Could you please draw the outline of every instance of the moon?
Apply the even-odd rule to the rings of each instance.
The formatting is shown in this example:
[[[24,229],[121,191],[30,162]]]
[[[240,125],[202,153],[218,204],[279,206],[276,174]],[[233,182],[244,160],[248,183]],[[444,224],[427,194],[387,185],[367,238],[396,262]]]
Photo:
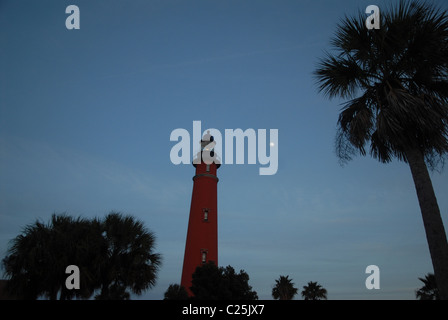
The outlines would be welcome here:
[[[270,147],[274,147],[275,146],[274,142],[270,142]]]

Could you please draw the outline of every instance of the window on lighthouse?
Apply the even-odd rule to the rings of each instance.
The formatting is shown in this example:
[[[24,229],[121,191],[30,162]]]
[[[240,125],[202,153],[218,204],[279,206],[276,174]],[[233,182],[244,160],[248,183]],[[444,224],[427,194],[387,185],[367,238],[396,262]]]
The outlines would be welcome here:
[[[210,164],[207,164],[206,167],[206,172],[210,172]]]
[[[205,264],[206,263],[207,253],[206,251],[202,251],[202,263]]]
[[[208,221],[208,209],[204,209],[204,210],[203,213],[204,211],[203,221]]]

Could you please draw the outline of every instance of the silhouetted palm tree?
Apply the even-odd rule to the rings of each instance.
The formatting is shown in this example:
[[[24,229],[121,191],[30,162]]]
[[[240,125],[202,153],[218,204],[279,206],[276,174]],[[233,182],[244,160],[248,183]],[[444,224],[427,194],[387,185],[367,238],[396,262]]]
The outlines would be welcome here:
[[[304,289],[301,293],[302,297],[306,300],[326,300],[327,298],[327,290],[320,285],[316,282],[312,282],[307,282],[309,283],[302,288]]]
[[[360,13],[358,17],[346,18],[338,25],[335,37],[331,42],[337,53],[327,55],[320,63],[315,73],[319,84],[319,90],[331,98],[336,97],[349,98],[339,115],[336,148],[341,161],[349,160],[355,153],[366,154],[370,143],[370,154],[382,162],[390,162],[394,157],[409,164],[414,182],[422,215],[433,266],[441,297],[448,300],[448,245],[442,220],[427,166],[433,167],[448,153],[448,17],[446,12],[420,1],[405,2],[401,0],[396,7],[381,11],[380,29],[368,30],[365,25],[366,14]]]
[[[8,290],[26,299],[36,299],[40,296],[45,296],[52,300],[56,299],[59,292],[61,300],[69,299],[73,297],[88,298],[93,292],[96,285],[91,271],[98,262],[99,254],[96,245],[101,243],[101,235],[92,229],[92,222],[81,218],[75,219],[69,216],[53,214],[48,226],[38,221],[33,224],[26,226],[21,234],[12,240],[12,245],[8,251],[8,255],[3,261],[6,275],[11,279],[7,284]],[[67,265],[76,264],[80,269],[80,290],[68,290],[65,286],[65,281],[68,276],[65,272]]]
[[[106,255],[100,265],[101,288],[101,292],[95,299],[128,299],[130,294],[126,290],[128,287],[134,294],[140,294],[145,290],[154,286],[156,279],[156,275],[161,263],[161,258],[160,254],[154,253],[155,239],[154,234],[146,229],[141,221],[137,220],[131,216],[124,216],[119,213],[113,212],[108,214],[102,224],[102,233],[106,242],[107,251],[103,253]]]
[[[60,291],[60,300],[70,299],[74,297],[83,298],[89,298],[93,293],[97,286],[98,273],[99,271],[98,266],[102,258],[100,254],[101,250],[105,248],[105,242],[101,235],[99,227],[99,223],[96,219],[90,220],[79,217],[75,218],[64,214],[60,215],[53,214],[50,223],[52,239],[47,245],[47,249],[52,253],[52,258],[48,272],[51,276],[48,281],[53,284],[53,292],[50,294],[55,298],[56,294]],[[67,289],[65,285],[65,281],[68,276],[65,272],[67,265],[76,265],[80,271],[80,289],[72,290]]]
[[[440,298],[439,293],[435,279],[434,274],[430,273],[429,273],[425,276],[424,280],[423,278],[419,278],[424,284],[424,286],[417,290],[416,293],[416,298],[420,300],[439,300]]]
[[[274,299],[285,300],[292,300],[297,293],[298,289],[294,287],[294,283],[293,283],[291,278],[290,280],[288,274],[285,278],[285,276],[280,276],[278,280],[275,280],[276,283],[272,290],[272,295]]]
[[[44,294],[50,295],[51,290],[47,283],[47,274],[45,267],[49,264],[45,263],[51,259],[51,253],[46,249],[46,245],[49,241],[49,231],[46,225],[38,221],[33,224],[27,225],[19,235],[11,241],[11,246],[8,250],[8,255],[2,260],[5,271],[5,275],[10,279],[6,284],[6,288],[9,292],[25,299],[35,299]],[[38,267],[43,265],[43,268]]]
[[[95,298],[102,299],[129,299],[130,295],[128,288],[132,293],[138,294],[154,285],[161,258],[159,254],[154,253],[155,241],[154,235],[144,227],[142,223],[131,216],[126,216],[116,213],[111,213],[102,221],[96,220],[76,219],[66,215],[53,215],[48,226],[38,221],[25,227],[22,233],[12,240],[7,256],[3,260],[3,264],[8,281],[6,290],[18,296],[27,299],[36,299],[42,296],[56,300],[60,292],[59,299],[89,298],[96,289],[101,289],[101,293]],[[68,265],[77,265],[80,272],[80,289],[70,290],[66,288],[65,283],[68,276],[65,272]]]

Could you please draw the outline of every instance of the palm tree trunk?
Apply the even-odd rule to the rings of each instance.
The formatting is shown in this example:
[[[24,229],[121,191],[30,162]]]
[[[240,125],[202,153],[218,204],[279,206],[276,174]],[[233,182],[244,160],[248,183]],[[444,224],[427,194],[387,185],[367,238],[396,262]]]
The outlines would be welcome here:
[[[417,149],[413,149],[406,152],[406,156],[410,167],[414,182],[421,211],[428,244],[434,270],[434,272],[441,299],[448,300],[448,244],[444,227],[439,208],[433,187],[422,152]]]

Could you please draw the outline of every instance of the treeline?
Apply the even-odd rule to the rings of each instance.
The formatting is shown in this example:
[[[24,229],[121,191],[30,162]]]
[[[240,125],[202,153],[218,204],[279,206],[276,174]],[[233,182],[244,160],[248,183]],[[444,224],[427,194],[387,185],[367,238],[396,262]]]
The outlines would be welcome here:
[[[2,261],[5,276],[8,278],[5,289],[10,296],[20,299],[36,299],[41,298],[67,300],[72,299],[86,299],[123,300],[130,299],[130,293],[138,295],[155,286],[157,274],[161,266],[161,254],[155,252],[155,234],[147,229],[142,222],[129,215],[111,212],[102,219],[95,219],[74,218],[65,214],[59,215],[53,214],[47,225],[39,221],[26,226],[20,234],[12,240],[6,256]],[[242,269],[238,274],[230,265],[226,267],[218,267],[212,262],[197,267],[192,277],[192,285],[190,289],[194,296],[189,297],[185,288],[177,284],[170,284],[164,295],[165,300],[258,300],[258,295],[249,283],[249,275]],[[299,290],[288,276],[280,276],[275,282],[272,289],[272,298],[278,300],[291,300],[297,297]],[[429,273],[423,278],[418,278],[423,282],[423,286],[415,291],[416,298],[422,300],[439,300],[440,294],[433,274]],[[303,300],[327,300],[327,290],[316,282],[309,281],[300,293]],[[66,282],[69,276],[66,272],[66,267],[75,264],[79,270],[79,289],[71,290],[67,287]]]
[[[231,266],[223,267],[216,266],[212,261],[202,266],[197,267],[192,277],[192,285],[190,289],[194,296],[189,297],[186,289],[178,284],[171,284],[166,291],[164,295],[164,300],[185,300],[189,299],[194,300],[258,300],[257,292],[253,290],[249,283],[249,275],[242,269],[238,275]],[[292,300],[298,292],[289,276],[280,276],[278,280],[275,280],[275,285],[272,290],[272,297],[277,300]],[[327,290],[316,282],[308,282],[301,293],[304,300],[327,300]]]
[[[139,294],[155,285],[156,276],[161,264],[161,255],[154,252],[155,242],[155,237],[153,233],[144,227],[143,223],[131,216],[111,211],[104,219],[94,219],[74,218],[64,214],[60,215],[53,214],[48,225],[38,221],[25,227],[22,233],[12,240],[6,256],[2,261],[5,274],[8,279],[5,290],[13,296],[25,299],[36,299],[40,297],[63,300],[76,298],[87,299],[95,294],[94,299],[129,299],[130,293]],[[76,265],[79,269],[80,289],[70,290],[66,287],[66,280],[69,275],[65,273],[68,265]]]

